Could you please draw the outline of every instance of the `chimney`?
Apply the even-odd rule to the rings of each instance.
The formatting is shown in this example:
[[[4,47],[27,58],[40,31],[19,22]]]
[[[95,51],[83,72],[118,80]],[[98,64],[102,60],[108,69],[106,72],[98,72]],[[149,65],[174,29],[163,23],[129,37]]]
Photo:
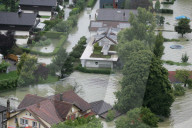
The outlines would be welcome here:
[[[123,14],[124,18],[125,16],[125,11]]]
[[[40,103],[37,103],[37,108],[40,108]]]
[[[63,95],[64,94],[60,93],[60,101],[63,101]]]
[[[17,14],[18,12],[19,17],[21,17],[22,12],[21,8],[19,8]]]
[[[7,103],[7,109],[6,118],[9,119],[10,117],[10,102],[8,98]]]

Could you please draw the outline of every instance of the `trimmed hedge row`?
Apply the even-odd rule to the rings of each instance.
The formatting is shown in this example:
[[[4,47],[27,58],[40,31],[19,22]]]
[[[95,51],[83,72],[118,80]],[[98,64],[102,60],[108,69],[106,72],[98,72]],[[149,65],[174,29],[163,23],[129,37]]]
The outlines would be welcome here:
[[[160,9],[160,13],[171,14],[173,14],[173,10],[171,9]]]
[[[17,86],[17,79],[16,78],[12,79],[14,78],[10,79],[2,80],[0,82],[0,90],[4,90],[16,88]]]
[[[102,74],[109,74],[114,73],[110,70],[112,69],[88,69],[81,66],[79,66],[74,69],[85,73],[89,73]]]
[[[161,4],[174,4],[175,0],[171,0],[173,1],[169,1],[161,2]]]

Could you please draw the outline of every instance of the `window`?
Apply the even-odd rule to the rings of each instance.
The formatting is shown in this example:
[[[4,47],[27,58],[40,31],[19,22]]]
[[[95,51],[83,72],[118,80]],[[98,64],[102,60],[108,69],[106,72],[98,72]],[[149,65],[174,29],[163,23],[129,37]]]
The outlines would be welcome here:
[[[19,122],[18,121],[18,118],[15,118],[15,123]]]
[[[95,62],[95,65],[98,65],[98,62]]]
[[[24,125],[27,124],[28,124],[28,120],[20,118],[20,124]]]
[[[32,121],[34,122],[32,122],[32,127],[35,128],[37,128],[37,122]]]
[[[31,115],[33,114],[29,113],[30,116],[33,116]]]

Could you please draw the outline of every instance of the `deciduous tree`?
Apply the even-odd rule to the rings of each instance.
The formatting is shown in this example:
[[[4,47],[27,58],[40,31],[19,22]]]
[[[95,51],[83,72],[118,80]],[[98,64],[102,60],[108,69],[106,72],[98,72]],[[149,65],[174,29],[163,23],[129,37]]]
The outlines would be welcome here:
[[[175,25],[175,31],[179,33],[180,35],[181,33],[183,38],[183,35],[187,33],[191,33],[191,30],[189,22],[190,24],[190,20],[186,18],[184,19],[180,19],[177,25],[176,27]]]
[[[192,75],[192,71],[187,70],[183,69],[179,70],[176,70],[176,74],[175,77],[183,83],[184,83],[184,86],[185,88],[189,80]]]

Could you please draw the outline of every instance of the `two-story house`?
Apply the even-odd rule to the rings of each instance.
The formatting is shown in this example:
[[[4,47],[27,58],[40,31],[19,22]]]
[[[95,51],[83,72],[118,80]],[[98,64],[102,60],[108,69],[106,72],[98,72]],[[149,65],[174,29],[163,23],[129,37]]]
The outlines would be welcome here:
[[[89,104],[72,91],[68,91],[63,93],[52,96],[46,98],[37,96],[38,95],[29,95],[31,94],[26,95],[18,107],[18,109],[9,113],[9,117],[7,119],[7,126],[11,128],[15,128],[18,126],[22,128],[22,127],[43,128],[49,128],[53,125],[70,119],[73,120],[77,118],[78,117],[82,117],[82,116],[86,117],[90,115],[93,115],[95,113],[92,113],[90,104]]]
[[[32,13],[36,12],[41,16],[52,16],[52,15],[56,8],[57,4],[57,0],[20,0],[19,3],[21,10],[25,12],[23,13]]]
[[[26,36],[24,35],[29,35],[29,32],[33,30],[39,22],[40,21],[36,20],[37,14],[31,13],[32,14],[20,12],[0,12],[0,32],[5,33],[9,30],[11,30],[15,31],[15,35],[21,35]]]
[[[3,122],[6,118],[6,116],[7,108],[3,106],[0,105],[0,128],[5,128],[6,127],[3,123]]]

